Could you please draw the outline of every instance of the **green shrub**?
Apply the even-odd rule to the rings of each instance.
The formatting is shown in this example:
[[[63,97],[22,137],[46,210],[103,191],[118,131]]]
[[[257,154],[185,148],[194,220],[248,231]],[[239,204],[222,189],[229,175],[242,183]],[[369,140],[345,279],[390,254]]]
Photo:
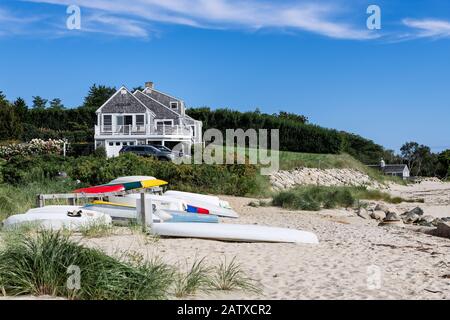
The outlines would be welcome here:
[[[96,148],[93,154],[95,156],[101,158],[106,158],[107,156],[105,147],[100,147]]]

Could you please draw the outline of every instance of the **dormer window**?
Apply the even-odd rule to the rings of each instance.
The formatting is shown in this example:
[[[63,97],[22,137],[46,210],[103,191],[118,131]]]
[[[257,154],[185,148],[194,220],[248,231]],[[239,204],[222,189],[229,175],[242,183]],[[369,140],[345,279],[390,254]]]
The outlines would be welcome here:
[[[178,109],[178,105],[179,107],[178,101],[171,101],[170,104],[170,108],[173,109]]]

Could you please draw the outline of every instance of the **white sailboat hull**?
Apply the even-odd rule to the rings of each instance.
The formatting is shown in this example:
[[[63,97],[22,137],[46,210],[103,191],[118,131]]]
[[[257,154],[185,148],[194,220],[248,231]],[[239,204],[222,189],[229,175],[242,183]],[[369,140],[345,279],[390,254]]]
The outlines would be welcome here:
[[[94,224],[111,224],[111,217],[103,213],[84,209],[78,206],[49,206],[45,207],[32,209],[23,214],[14,215],[9,217],[3,221],[3,228],[10,229],[29,225],[46,229],[57,230],[66,229],[76,231],[93,225]],[[70,211],[72,212],[75,210],[82,210],[81,217],[70,217],[66,214]]]
[[[291,229],[270,227],[254,225],[224,224],[182,223],[154,223],[151,231],[156,235],[172,237],[195,238],[240,242],[268,242],[318,244],[319,240],[315,234],[310,232]]]

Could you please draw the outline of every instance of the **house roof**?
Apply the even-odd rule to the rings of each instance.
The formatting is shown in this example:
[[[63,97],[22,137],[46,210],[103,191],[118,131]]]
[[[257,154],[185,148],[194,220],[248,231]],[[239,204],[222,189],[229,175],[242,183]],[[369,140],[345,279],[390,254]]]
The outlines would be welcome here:
[[[389,165],[385,165],[385,167],[383,168],[379,165],[369,165],[369,167],[375,168],[381,170],[386,173],[403,173],[403,172],[406,166],[407,169],[409,167],[405,164],[393,164]]]
[[[117,90],[96,112],[109,113],[145,113],[152,110],[143,103],[138,99],[126,88],[123,86]]]
[[[147,94],[144,93],[138,90],[134,91],[134,96],[144,103],[148,108],[154,112],[156,116],[154,117],[161,119],[178,119],[180,116],[180,114],[173,110],[172,110],[153,98]]]
[[[182,100],[178,98],[172,96],[166,93],[160,91],[153,88],[145,88],[143,92],[148,95],[152,97],[152,98],[169,107],[170,106],[170,102],[176,101],[178,102],[182,102]]]
[[[407,166],[406,164],[398,164],[396,165],[386,165],[383,170],[386,173],[403,173],[404,169],[408,167]]]

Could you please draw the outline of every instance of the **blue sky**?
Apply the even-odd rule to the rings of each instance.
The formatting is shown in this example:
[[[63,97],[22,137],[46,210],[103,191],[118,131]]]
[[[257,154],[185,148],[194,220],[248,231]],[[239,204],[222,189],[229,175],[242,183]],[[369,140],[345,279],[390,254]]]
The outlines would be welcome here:
[[[20,96],[30,102],[35,94],[50,99],[59,96],[68,107],[79,106],[90,85],[94,83],[116,86],[125,85],[131,88],[151,80],[157,88],[183,98],[189,106],[228,107],[244,111],[258,108],[267,114],[281,110],[305,114],[313,123],[357,133],[396,151],[406,141],[412,140],[431,146],[435,152],[450,147],[450,2],[437,0],[385,1],[371,0],[302,1],[166,0],[26,0],[22,1],[0,0],[0,88],[10,100]],[[375,4],[381,8],[381,30],[370,30],[366,28],[367,6]],[[66,9],[71,3],[81,7],[81,30],[68,30]]]

